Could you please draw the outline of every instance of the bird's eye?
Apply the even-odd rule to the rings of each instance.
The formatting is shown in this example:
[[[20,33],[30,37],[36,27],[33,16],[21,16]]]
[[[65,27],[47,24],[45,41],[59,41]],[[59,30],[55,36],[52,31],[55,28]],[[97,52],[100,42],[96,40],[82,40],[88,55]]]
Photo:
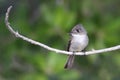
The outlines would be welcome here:
[[[79,29],[76,29],[77,32],[79,32]]]

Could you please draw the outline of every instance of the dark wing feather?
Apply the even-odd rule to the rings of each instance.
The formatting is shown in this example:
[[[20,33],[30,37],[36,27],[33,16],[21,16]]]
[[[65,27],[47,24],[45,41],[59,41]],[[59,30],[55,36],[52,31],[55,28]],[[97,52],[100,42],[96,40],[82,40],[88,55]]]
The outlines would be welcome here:
[[[74,54],[72,55],[68,55],[68,58],[64,67],[66,69],[68,69],[72,67],[74,59]],[[72,35],[71,38],[68,43],[67,50],[68,51],[71,51],[69,50],[70,48],[72,38]]]
[[[71,41],[71,40],[69,40],[67,48],[67,50],[68,52],[70,47]]]

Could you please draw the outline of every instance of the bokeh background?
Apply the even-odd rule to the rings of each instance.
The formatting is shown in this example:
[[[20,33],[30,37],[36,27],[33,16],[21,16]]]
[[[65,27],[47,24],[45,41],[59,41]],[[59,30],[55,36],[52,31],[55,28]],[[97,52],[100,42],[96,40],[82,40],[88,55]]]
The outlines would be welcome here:
[[[9,20],[11,24],[11,26],[21,34],[26,36],[32,39],[40,42],[57,49],[66,50],[69,38],[69,32],[75,25],[80,23],[84,25],[85,29],[88,31],[88,35],[90,40],[88,45],[87,50],[96,49],[101,49],[114,46],[120,44],[120,0],[0,0],[0,80],[120,80],[120,50],[110,52],[106,53],[86,56],[76,56],[73,68],[69,70],[66,70],[63,68],[66,61],[67,55],[61,54],[57,54],[54,52],[49,51],[45,49],[22,40],[22,39],[17,38],[9,32],[4,23],[5,13],[8,7],[12,5],[13,7],[11,11]]]

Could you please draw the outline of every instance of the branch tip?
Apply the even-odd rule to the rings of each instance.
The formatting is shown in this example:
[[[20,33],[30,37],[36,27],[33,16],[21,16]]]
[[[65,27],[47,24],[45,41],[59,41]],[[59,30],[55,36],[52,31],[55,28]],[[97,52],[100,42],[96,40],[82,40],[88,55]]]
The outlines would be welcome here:
[[[12,6],[9,6],[8,10],[11,10]]]

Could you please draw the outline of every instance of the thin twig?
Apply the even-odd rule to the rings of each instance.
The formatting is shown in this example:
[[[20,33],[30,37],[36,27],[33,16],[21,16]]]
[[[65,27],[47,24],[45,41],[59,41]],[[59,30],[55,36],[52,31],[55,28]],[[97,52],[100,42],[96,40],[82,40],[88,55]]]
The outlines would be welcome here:
[[[46,49],[57,53],[68,54],[73,54],[72,52],[70,52],[66,51],[53,48],[50,47],[46,45],[39,42],[35,41],[20,34],[16,31],[14,31],[10,25],[9,21],[8,20],[10,11],[12,7],[11,5],[7,10],[5,18],[5,23],[9,31],[17,37],[22,39],[35,45],[41,46],[42,47]],[[74,53],[74,54],[75,55],[87,55],[100,53],[114,51],[120,49],[120,45],[118,45],[116,46],[104,49],[96,50],[88,51],[84,53],[82,52],[78,52]]]

